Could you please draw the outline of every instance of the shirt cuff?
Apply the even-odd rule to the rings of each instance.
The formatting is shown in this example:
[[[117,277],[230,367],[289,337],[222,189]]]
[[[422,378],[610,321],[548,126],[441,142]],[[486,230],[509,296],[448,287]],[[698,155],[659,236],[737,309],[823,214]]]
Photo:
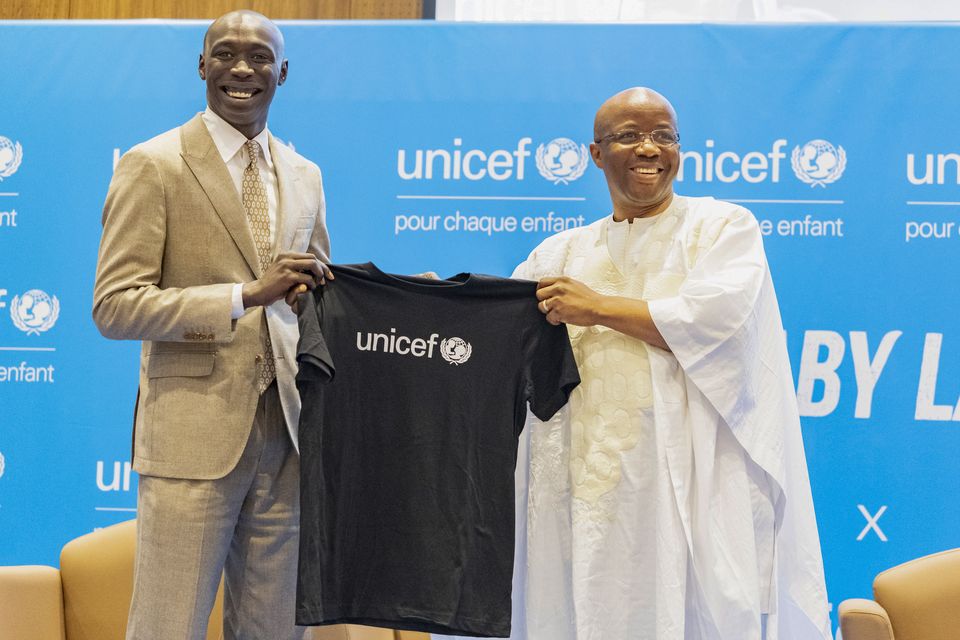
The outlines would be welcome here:
[[[244,315],[245,311],[243,303],[242,291],[243,283],[238,283],[233,285],[232,296],[232,300],[231,319],[234,320],[238,319]]]

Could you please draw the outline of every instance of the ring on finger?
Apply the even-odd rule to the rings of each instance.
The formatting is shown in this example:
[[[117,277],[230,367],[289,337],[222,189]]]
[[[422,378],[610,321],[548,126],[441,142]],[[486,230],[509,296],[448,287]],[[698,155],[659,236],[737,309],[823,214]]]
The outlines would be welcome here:
[[[547,303],[547,299],[543,300],[542,300],[540,304],[542,309],[544,313],[549,313],[549,307]]]

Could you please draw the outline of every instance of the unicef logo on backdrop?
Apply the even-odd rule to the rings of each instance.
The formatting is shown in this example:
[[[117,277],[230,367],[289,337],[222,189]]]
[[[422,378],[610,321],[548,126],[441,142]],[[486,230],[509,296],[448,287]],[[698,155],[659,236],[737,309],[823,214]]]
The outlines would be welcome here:
[[[466,362],[470,357],[472,353],[472,345],[459,337],[451,337],[441,341],[440,346],[440,352],[443,359],[450,363],[458,366]]]
[[[6,137],[0,136],[0,181],[14,174],[20,166],[22,159],[22,148],[19,142],[15,142]]]
[[[56,296],[50,296],[46,292],[36,289],[32,289],[19,296],[12,298],[10,314],[15,326],[29,335],[37,335],[52,328],[56,322],[59,314],[59,302]]]
[[[536,153],[536,164],[541,176],[555,184],[566,184],[579,178],[584,174],[589,158],[589,151],[586,145],[577,143],[567,138],[560,137],[538,147]]]
[[[500,182],[510,180],[524,181],[530,174],[527,170],[527,159],[534,155],[537,169],[542,177],[555,184],[567,184],[580,178],[584,173],[590,158],[588,146],[560,136],[538,146],[535,154],[527,147],[533,143],[532,137],[525,136],[517,140],[515,147],[494,148],[465,145],[462,137],[453,137],[452,146],[436,148],[417,149],[397,148],[397,176],[404,181],[474,181],[491,180]]]
[[[4,474],[5,468],[5,460],[3,455],[1,451],[0,454],[0,476],[1,478]]]
[[[823,187],[836,181],[842,176],[846,165],[846,155],[842,146],[835,146],[827,140],[816,139],[794,148],[791,158],[792,168],[798,179],[812,187],[819,186]]]

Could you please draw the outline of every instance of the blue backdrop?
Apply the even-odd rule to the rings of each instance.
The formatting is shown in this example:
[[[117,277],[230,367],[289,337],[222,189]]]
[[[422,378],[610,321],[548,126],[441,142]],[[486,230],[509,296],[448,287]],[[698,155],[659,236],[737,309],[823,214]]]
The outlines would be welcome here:
[[[375,261],[385,270],[507,273],[550,231],[590,222],[610,211],[602,173],[584,160],[596,107],[615,91],[638,84],[654,87],[672,99],[679,112],[684,158],[678,192],[740,201],[760,219],[788,333],[831,600],[868,595],[875,572],[918,555],[958,546],[960,473],[960,305],[956,293],[960,236],[960,141],[954,115],[960,111],[960,26],[491,25],[351,22],[285,24],[290,80],[277,91],[270,128],[324,170],[335,262]],[[195,72],[204,26],[198,23],[0,23],[0,53],[4,59],[0,105],[0,563],[56,563],[60,546],[72,537],[134,516],[136,480],[129,472],[130,425],[136,388],[138,345],[101,339],[89,316],[103,197],[117,156],[138,142],[178,125],[204,107],[204,86]]]

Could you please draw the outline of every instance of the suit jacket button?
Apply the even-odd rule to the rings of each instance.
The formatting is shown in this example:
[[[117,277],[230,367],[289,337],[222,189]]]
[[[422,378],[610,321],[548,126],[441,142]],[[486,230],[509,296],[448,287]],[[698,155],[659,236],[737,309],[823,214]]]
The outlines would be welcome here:
[[[258,354],[255,357],[255,361],[258,365],[259,364],[261,363],[263,359],[262,355]]]

